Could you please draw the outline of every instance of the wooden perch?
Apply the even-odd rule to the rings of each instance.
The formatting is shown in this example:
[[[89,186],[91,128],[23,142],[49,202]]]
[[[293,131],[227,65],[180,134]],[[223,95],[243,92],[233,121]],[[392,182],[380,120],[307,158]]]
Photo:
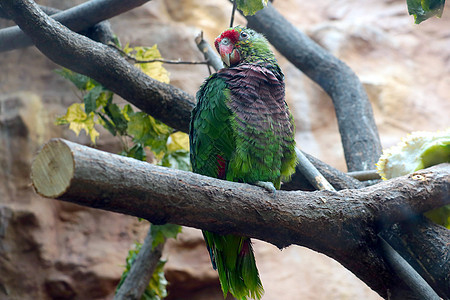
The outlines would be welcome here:
[[[89,28],[100,22],[111,18],[144,4],[150,0],[135,0],[131,1],[113,0],[98,0],[96,1],[89,1],[63,11],[57,11],[54,9],[40,6],[41,9],[45,9],[46,13],[51,15],[56,21],[60,22],[75,32],[79,32]],[[19,48],[33,45],[32,39],[27,35],[17,26],[10,27],[0,30],[0,52],[13,50]]]
[[[220,233],[233,233],[261,239],[282,248],[294,244],[305,246],[335,258],[382,295],[386,295],[391,288],[386,283],[401,284],[396,275],[387,269],[376,237],[377,229],[401,221],[428,210],[450,203],[448,195],[450,166],[445,164],[377,184],[373,186],[357,190],[306,192],[299,191],[291,192],[281,191],[271,194],[256,186],[219,180],[192,173],[155,166],[147,163],[97,150],[60,139],[53,139],[42,148],[32,164],[32,182],[37,192],[44,197],[54,198],[83,205],[122,213],[144,218],[155,224],[172,223],[209,230]]]

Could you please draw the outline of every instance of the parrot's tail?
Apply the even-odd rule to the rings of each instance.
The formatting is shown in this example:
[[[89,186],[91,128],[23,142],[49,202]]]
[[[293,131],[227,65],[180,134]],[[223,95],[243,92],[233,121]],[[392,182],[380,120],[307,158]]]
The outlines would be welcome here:
[[[236,298],[240,300],[253,299],[261,299],[264,292],[259,276],[251,243],[249,238],[232,235],[220,235],[206,231],[202,231],[204,236],[214,269],[217,269],[224,297],[230,292]]]

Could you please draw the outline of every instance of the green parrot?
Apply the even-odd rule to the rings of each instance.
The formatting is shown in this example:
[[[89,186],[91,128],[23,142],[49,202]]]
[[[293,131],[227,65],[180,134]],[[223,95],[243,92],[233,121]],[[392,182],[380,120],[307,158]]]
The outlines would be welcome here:
[[[290,178],[294,171],[297,163],[294,137],[295,127],[293,118],[285,101],[284,76],[266,39],[260,34],[251,29],[240,26],[228,29],[215,39],[215,45],[226,67],[209,77],[202,85],[197,93],[197,104],[192,113],[190,127],[190,157],[193,171],[200,174],[230,181],[259,185],[269,189],[279,189],[282,181]],[[221,235],[203,230],[204,236],[214,269],[217,269],[224,297],[229,292],[238,299],[260,299],[264,291],[258,274],[250,238],[232,235]]]

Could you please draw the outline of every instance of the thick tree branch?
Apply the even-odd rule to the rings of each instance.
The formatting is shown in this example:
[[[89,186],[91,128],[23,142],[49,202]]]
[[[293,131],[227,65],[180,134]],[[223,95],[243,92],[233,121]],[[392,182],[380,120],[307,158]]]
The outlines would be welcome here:
[[[128,1],[116,0],[91,0],[64,11],[53,14],[55,10],[46,8],[45,12],[48,14],[52,14],[52,18],[74,31],[79,32],[91,27],[100,22],[121,14],[125,12],[141,5],[149,1],[150,0],[132,0]],[[19,48],[33,45],[34,41],[17,26],[16,26],[0,30],[0,52],[13,50]],[[8,13],[14,20],[14,14]]]
[[[395,224],[383,232],[383,236],[408,263],[419,273],[442,298],[446,299],[450,299],[450,231],[444,227],[437,225],[426,218],[422,216],[418,216],[401,223]],[[433,242],[424,242],[428,240]]]
[[[130,64],[113,49],[100,43],[95,42],[68,29],[49,17],[39,9],[32,0],[6,0],[1,3],[4,8],[14,20],[31,38],[38,49],[56,63],[94,79],[139,108],[172,127],[187,132],[190,116],[190,112],[194,106],[194,98],[183,91],[170,85],[162,83],[151,78]]]
[[[336,113],[347,165],[349,171],[372,170],[381,153],[381,146],[376,125],[374,121],[372,109],[366,93],[358,78],[348,66],[322,48],[304,34],[298,30],[279,13],[269,2],[267,7],[252,16],[247,16],[248,26],[264,34],[273,46],[291,62],[326,91],[333,101]]]
[[[233,233],[265,240],[281,248],[293,244],[302,245],[333,257],[353,272],[381,295],[387,296],[389,290],[397,289],[401,284],[396,276],[386,266],[376,235],[378,228],[401,221],[428,210],[449,203],[450,165],[445,164],[358,190],[307,192],[298,191],[292,192],[278,191],[274,194],[269,194],[263,189],[245,184],[233,183],[186,172],[162,168],[132,159],[107,153],[59,139],[45,145],[32,164],[32,181],[37,192],[42,195],[87,206],[119,212],[145,218],[156,224],[167,222],[204,229],[220,233]]]

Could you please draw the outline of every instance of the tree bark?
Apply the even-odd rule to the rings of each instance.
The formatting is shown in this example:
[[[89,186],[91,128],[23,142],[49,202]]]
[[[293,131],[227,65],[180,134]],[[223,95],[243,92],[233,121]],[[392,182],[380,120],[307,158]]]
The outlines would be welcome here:
[[[407,262],[424,278],[426,278],[431,287],[444,299],[450,299],[450,230],[435,224],[423,216],[416,216],[416,217],[400,223],[393,225],[382,234],[386,239]],[[428,240],[433,242],[424,242]]]
[[[155,224],[172,223],[208,230],[222,234],[231,233],[261,239],[282,248],[294,244],[301,245],[325,254],[337,260],[384,297],[401,292],[397,297],[415,297],[403,294],[409,290],[386,263],[376,234],[379,229],[410,218],[425,211],[450,203],[448,195],[450,184],[450,164],[444,164],[358,190],[307,192],[297,191],[293,192],[277,191],[274,195],[254,186],[215,179],[188,172],[173,170],[152,165],[129,158],[107,153],[56,138],[44,146],[32,164],[32,182],[37,192],[43,196],[72,202],[82,205],[119,212],[144,218]],[[440,241],[424,239],[422,243],[448,243],[449,239]],[[442,257],[440,264],[445,265],[449,264]]]
[[[95,25],[96,24],[139,6],[151,0],[130,0],[126,1],[118,0],[92,0],[61,12],[52,14],[52,18],[74,31],[79,32]],[[17,26],[1,29],[0,32],[0,52],[13,50],[15,49],[33,45],[33,40]],[[46,12],[53,12],[56,10],[46,9]],[[13,17],[12,13],[8,13],[9,16]]]
[[[264,34],[271,44],[292,63],[323,88],[332,99],[336,113],[348,171],[359,171],[373,169],[381,154],[381,145],[371,106],[364,88],[355,74],[346,64],[335,57],[318,45],[303,33],[298,30],[279,13],[269,2],[267,7],[259,11],[253,16],[247,16],[248,26]]]
[[[125,280],[115,295],[113,300],[137,300],[141,299],[142,295],[146,288],[148,286],[155,269],[161,258],[165,242],[158,244],[154,250],[152,246],[153,240],[150,228],[142,246],[134,262],[131,267]]]

